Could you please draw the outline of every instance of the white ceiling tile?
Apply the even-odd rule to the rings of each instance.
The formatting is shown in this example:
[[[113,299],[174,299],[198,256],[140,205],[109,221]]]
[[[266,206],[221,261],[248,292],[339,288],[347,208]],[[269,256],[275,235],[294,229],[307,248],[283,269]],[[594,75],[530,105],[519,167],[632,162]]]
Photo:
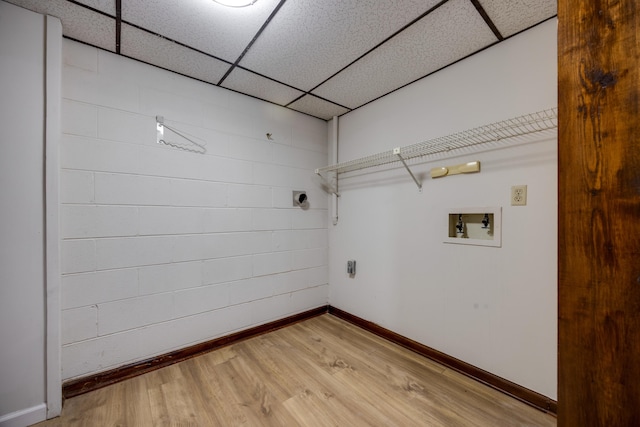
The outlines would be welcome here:
[[[115,51],[115,20],[81,6],[62,0],[10,0],[9,2],[26,8],[39,13],[57,17],[61,20],[63,29],[63,35],[110,51]]]
[[[115,0],[76,0],[77,2],[88,6],[106,13],[114,17],[116,16],[116,4]]]
[[[234,63],[256,34],[278,3],[278,0],[259,0],[252,6],[241,8],[226,7],[209,0],[122,0],[122,18],[124,22],[134,24],[148,30],[230,62]]]
[[[273,81],[266,78],[236,67],[224,81],[221,86],[246,94],[281,105],[285,105],[303,94],[303,92],[297,90]]]
[[[507,37],[532,26],[548,18],[557,14],[557,0],[480,0],[481,4],[503,37]]]
[[[400,34],[316,89],[313,93],[351,108],[355,108],[378,97],[424,76],[497,41],[494,35],[469,0],[451,0]]]
[[[123,23],[121,39],[121,53],[127,56],[204,81],[215,84],[224,76],[230,65],[216,59],[129,25]]]
[[[311,95],[307,95],[289,105],[290,108],[325,120],[329,120],[334,116],[338,116],[349,111],[349,110],[341,106],[332,103]]]
[[[230,67],[251,44],[240,63],[224,81],[223,87],[326,119],[349,111],[450,64],[493,43],[496,39],[470,0],[260,0],[251,7],[228,8],[209,0],[122,0],[121,54],[216,85]],[[4,0],[39,13],[60,17],[64,36],[112,52],[116,51],[116,0]],[[507,37],[557,14],[556,0],[479,0],[503,36]],[[289,102],[317,86],[312,95],[308,94],[289,106]],[[420,17],[437,5],[441,5],[427,17]],[[256,38],[263,25],[265,30]]]
[[[242,66],[303,90],[310,90],[425,12],[438,2],[438,0],[292,0],[287,1],[240,63]]]

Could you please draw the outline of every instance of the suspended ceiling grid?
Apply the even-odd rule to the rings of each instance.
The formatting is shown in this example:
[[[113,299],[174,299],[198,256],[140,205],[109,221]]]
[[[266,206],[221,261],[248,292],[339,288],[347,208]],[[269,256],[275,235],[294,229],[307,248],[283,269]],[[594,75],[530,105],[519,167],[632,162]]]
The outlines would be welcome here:
[[[251,96],[326,120],[349,112],[555,16],[558,2],[550,0],[258,0],[254,5],[242,8],[229,8],[207,0],[4,0],[28,9],[60,18],[65,37],[215,85]]]

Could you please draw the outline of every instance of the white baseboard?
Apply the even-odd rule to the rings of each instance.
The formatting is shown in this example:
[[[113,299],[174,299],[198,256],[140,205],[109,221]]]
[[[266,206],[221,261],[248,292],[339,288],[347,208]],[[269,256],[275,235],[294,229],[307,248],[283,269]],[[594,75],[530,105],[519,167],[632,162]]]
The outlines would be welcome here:
[[[38,405],[8,414],[0,417],[0,427],[26,427],[39,422],[46,420],[46,414],[47,408],[45,403],[43,403]]]

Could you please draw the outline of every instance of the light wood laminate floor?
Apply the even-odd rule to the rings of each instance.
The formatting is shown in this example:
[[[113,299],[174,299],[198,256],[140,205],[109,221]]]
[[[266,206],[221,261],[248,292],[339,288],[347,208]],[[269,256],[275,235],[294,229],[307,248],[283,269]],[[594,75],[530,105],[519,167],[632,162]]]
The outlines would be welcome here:
[[[61,417],[41,423],[36,426],[358,426],[556,426],[555,418],[401,347],[328,314],[301,322],[105,388],[69,399],[65,403]]]

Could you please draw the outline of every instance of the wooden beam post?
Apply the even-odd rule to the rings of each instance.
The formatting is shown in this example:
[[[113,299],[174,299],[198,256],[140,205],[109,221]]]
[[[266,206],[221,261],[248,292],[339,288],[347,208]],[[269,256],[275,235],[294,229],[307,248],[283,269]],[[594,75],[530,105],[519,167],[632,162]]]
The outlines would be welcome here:
[[[559,272],[558,371],[558,426],[640,426],[640,118],[639,114],[640,76],[640,3],[636,0],[558,0],[559,108]]]

